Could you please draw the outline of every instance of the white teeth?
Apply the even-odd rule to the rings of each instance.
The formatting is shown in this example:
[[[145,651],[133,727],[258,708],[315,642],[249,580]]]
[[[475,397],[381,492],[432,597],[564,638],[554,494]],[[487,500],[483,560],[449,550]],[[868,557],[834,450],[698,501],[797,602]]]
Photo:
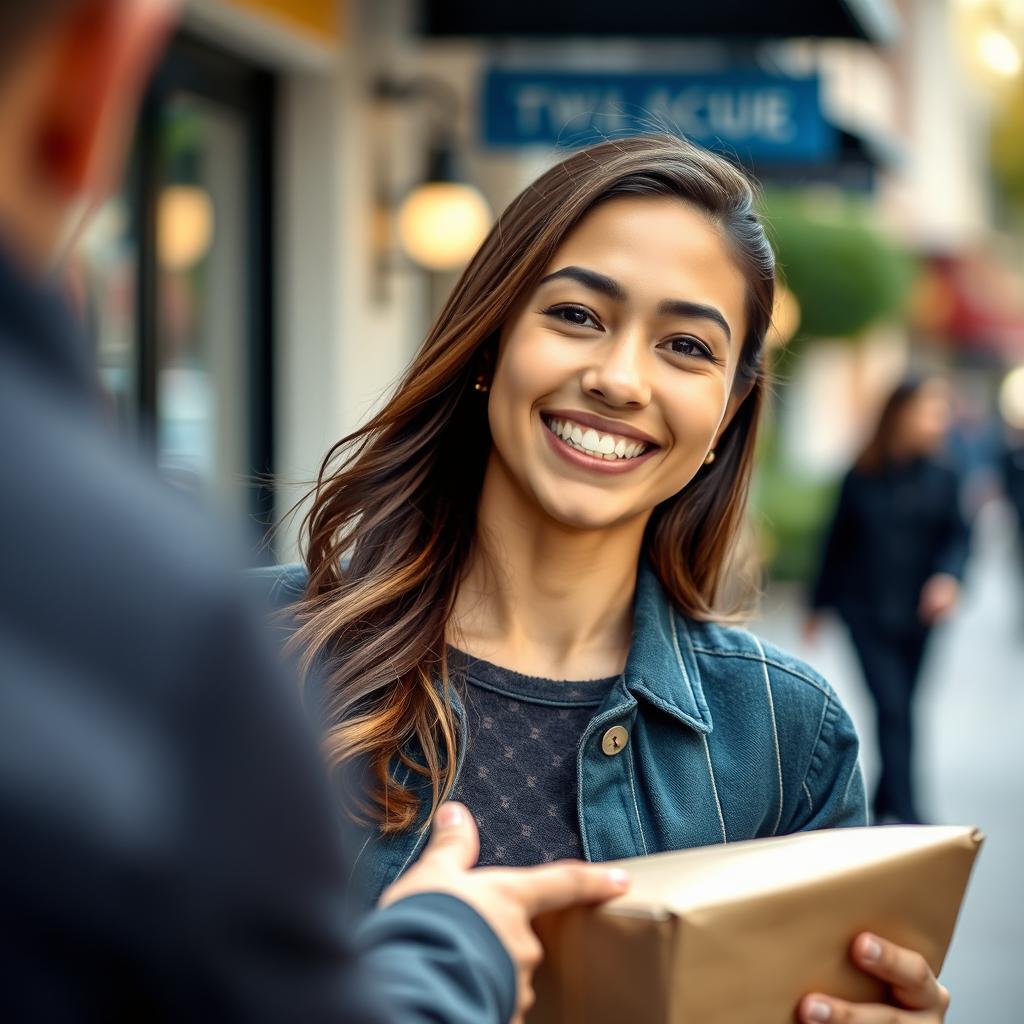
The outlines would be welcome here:
[[[584,428],[567,420],[552,419],[546,421],[551,431],[572,447],[585,452],[593,457],[609,460],[636,458],[646,450],[645,442],[629,442],[622,438],[607,434],[600,434],[592,428]]]

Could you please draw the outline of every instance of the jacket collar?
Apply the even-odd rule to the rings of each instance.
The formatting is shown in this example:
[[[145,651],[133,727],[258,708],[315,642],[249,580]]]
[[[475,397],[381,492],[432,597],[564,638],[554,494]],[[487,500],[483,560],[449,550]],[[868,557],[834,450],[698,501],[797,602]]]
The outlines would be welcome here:
[[[713,727],[712,717],[704,696],[698,662],[691,643],[689,626],[686,619],[675,611],[650,564],[643,558],[638,571],[632,643],[625,670],[625,686],[631,695],[645,700],[700,733],[710,733]],[[273,583],[277,593],[272,596],[273,606],[286,605],[300,595],[305,584],[306,572],[304,565],[297,563],[268,569],[249,570],[252,577]],[[459,714],[464,713],[457,687],[452,687],[449,694]]]
[[[677,613],[665,594],[655,573],[646,560],[642,560],[638,574],[634,611],[633,639],[625,671],[625,686],[634,696],[643,698],[666,713],[701,733],[709,733],[714,725],[704,696],[698,663],[690,641],[689,629],[685,618]]]

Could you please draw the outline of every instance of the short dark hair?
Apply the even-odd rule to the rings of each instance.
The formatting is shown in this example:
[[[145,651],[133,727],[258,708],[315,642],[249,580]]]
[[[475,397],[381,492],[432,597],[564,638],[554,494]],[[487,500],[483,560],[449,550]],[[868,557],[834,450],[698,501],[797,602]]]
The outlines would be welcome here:
[[[50,21],[55,19],[79,0],[0,0],[0,79],[16,56],[21,46]]]

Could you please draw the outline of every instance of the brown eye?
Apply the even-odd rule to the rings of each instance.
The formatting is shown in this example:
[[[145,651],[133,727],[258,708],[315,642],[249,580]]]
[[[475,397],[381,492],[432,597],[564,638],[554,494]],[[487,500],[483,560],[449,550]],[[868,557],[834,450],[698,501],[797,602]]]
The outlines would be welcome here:
[[[680,336],[670,339],[665,343],[673,353],[684,356],[702,358],[714,362],[718,362],[708,347],[697,338],[690,336]]]
[[[585,307],[574,305],[560,305],[544,310],[544,314],[552,317],[574,327],[591,327],[596,328],[600,327],[593,314]]]

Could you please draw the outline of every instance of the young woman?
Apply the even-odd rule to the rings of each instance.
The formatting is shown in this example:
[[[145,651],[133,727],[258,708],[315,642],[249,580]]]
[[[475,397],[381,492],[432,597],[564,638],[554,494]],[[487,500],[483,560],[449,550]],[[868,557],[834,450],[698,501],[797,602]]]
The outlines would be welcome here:
[[[915,823],[921,820],[912,782],[912,704],[931,627],[954,611],[968,548],[968,529],[960,510],[958,480],[954,471],[940,461],[939,453],[946,440],[950,418],[948,384],[938,377],[910,379],[897,386],[885,403],[872,437],[844,480],[829,531],[812,605],[817,612],[832,607],[844,620],[861,663],[864,678],[875,702],[881,770],[873,801],[874,820]],[[807,631],[813,636],[816,628],[813,618]]]
[[[454,794],[468,805],[482,827],[482,863],[521,864],[568,856],[603,860],[822,827],[865,823],[855,732],[830,687],[811,668],[722,621],[718,595],[732,579],[729,559],[742,521],[764,388],[762,349],[773,300],[774,262],[746,179],[728,163],[671,136],[614,140],[577,153],[542,176],[509,206],[462,276],[414,362],[383,411],[335,447],[324,463],[304,527],[306,565],[283,583],[300,597],[292,643],[317,673],[329,759],[361,774],[361,794],[346,811],[366,831],[355,870],[369,903],[415,859],[438,802]],[[917,954],[862,935],[854,949],[861,966],[891,981],[908,1020],[941,1020],[944,993]],[[817,996],[801,1004],[802,1020],[871,1021],[893,1011]]]

